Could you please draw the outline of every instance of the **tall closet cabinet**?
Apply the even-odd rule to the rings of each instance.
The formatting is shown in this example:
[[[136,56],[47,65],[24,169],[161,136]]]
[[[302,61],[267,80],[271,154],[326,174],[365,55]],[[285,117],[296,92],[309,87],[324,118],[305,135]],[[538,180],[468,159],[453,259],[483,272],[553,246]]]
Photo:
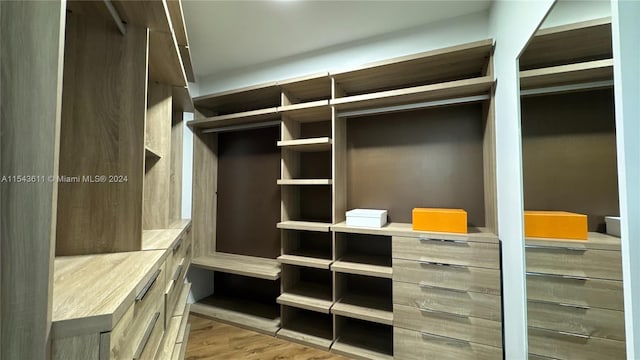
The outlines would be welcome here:
[[[214,293],[192,305],[194,312],[293,341],[361,359],[422,359],[424,354],[435,352],[453,358],[502,359],[500,247],[496,232],[496,216],[494,148],[492,39],[392,59],[344,71],[315,74],[195,98],[196,119],[188,124],[194,129],[194,186],[193,190],[194,266],[213,271]],[[411,230],[411,208],[426,207],[466,208],[469,214],[469,234],[435,233]],[[355,208],[388,208],[390,223],[379,229],[347,226],[344,211]]]
[[[49,247],[48,256],[39,258],[36,267],[50,270],[35,283],[18,284],[17,295],[22,286],[48,286],[41,322],[30,326],[46,329],[45,339],[18,332],[23,338],[13,342],[12,327],[22,326],[5,317],[11,304],[4,269],[2,287],[2,358],[103,359],[179,359],[183,357],[189,330],[187,296],[191,285],[184,282],[192,253],[190,220],[181,218],[183,112],[194,109],[187,87],[187,74],[192,74],[181,4],[178,0],[144,2],[116,1],[76,1],[47,4],[26,2],[2,4],[2,29],[16,29],[16,39],[24,37],[44,52],[24,55],[30,57],[58,58],[56,66],[49,65],[47,76],[59,75],[57,93],[57,113],[50,112],[42,122],[51,132],[43,132],[40,140],[51,144],[48,165],[24,174],[28,166],[20,166],[20,158],[14,159],[15,168],[3,157],[3,174],[34,176],[33,181],[14,184],[27,193],[45,183],[50,190],[48,201],[39,199],[40,206],[51,207],[50,219],[43,219],[50,229],[49,237],[39,233],[40,247]],[[31,263],[21,252],[7,253],[3,238],[2,263],[10,257]],[[3,215],[8,212],[27,218],[17,205],[4,206]],[[27,22],[34,33],[17,34],[21,21]],[[4,39],[2,51],[21,53],[13,43],[6,49]],[[18,345],[35,341],[32,351]],[[47,27],[58,30],[48,34],[36,32]],[[19,115],[19,111],[7,114],[3,108],[3,131],[5,116]],[[3,216],[3,236],[10,227]],[[3,56],[3,91],[6,70]]]

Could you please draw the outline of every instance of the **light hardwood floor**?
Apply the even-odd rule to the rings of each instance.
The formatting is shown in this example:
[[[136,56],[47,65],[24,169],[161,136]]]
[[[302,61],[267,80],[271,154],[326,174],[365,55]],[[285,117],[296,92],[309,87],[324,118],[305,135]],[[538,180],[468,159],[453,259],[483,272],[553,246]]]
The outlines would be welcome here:
[[[187,360],[215,359],[236,360],[347,360],[348,358],[313,348],[228,325],[203,317],[191,314],[189,319],[191,327],[186,355]]]

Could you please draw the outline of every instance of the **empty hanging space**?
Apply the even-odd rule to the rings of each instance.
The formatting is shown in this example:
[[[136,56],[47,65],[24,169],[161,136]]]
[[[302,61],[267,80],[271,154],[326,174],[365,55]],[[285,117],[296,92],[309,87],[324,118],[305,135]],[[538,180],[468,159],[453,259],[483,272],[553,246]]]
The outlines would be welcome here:
[[[332,274],[329,270],[325,270],[300,266],[284,264],[282,267],[282,294],[278,297],[277,301],[281,304],[328,314],[333,303],[332,290]]]
[[[335,316],[336,339],[331,347],[331,351],[340,354],[358,359],[369,360],[390,360],[394,358],[393,334],[393,328],[392,326],[340,316]]]
[[[191,311],[198,314],[207,316],[242,327],[268,334],[274,335],[279,328],[280,320],[280,306],[275,302],[280,290],[280,285],[279,281],[266,280],[220,272],[216,272],[214,278],[214,293],[198,301],[191,306]]]
[[[387,236],[383,236],[343,233],[336,233],[336,246],[335,250],[336,256],[336,261],[332,264],[331,269],[336,272],[356,274],[390,279],[392,275],[391,237]]]
[[[332,244],[331,233],[327,232],[308,231],[300,230],[285,230],[282,230],[282,255],[278,256],[278,261],[284,264],[299,265],[323,269],[329,269],[332,262]]]

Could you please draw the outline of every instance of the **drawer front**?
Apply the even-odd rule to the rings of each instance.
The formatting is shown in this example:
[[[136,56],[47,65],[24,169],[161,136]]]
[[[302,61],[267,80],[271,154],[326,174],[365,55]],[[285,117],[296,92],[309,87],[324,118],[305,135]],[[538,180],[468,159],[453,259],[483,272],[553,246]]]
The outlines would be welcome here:
[[[473,292],[489,294],[499,296],[501,295],[500,270],[478,268],[462,266],[449,266],[441,264],[399,259],[393,259],[393,280],[417,284],[422,284]]]
[[[624,313],[620,311],[604,309],[594,308],[577,307],[573,305],[564,305],[534,301],[528,301],[528,324],[534,327],[560,331],[576,334],[623,341],[625,340],[624,317]]]
[[[566,277],[554,275],[534,273],[527,273],[527,297],[532,300],[536,300],[577,305],[623,311],[623,290],[621,281],[607,280],[579,277]]]
[[[471,317],[465,317],[439,312],[400,305],[394,305],[393,309],[394,317],[394,326],[401,327],[410,330],[427,333],[496,347],[502,347],[502,335],[501,322]]]
[[[160,306],[160,311],[156,313],[147,326],[147,329],[143,338],[138,344],[133,360],[153,360],[155,357],[163,336],[164,334],[164,325],[162,320],[164,317],[164,309]]]
[[[419,332],[396,327],[394,330],[394,358],[405,360],[430,360],[435,358],[443,360],[502,360],[502,349],[485,345]]]
[[[175,274],[173,279],[169,279],[167,290],[165,294],[165,323],[165,328],[168,326],[176,305],[179,300],[180,295],[184,284],[184,272],[186,271],[186,267],[184,263],[185,260],[183,258],[183,263],[179,266]]]
[[[531,328],[528,329],[528,337],[529,351],[531,354],[558,359],[600,360],[605,359],[609,360],[626,358],[625,343],[621,341],[612,340],[593,337],[589,338],[576,336],[543,329]]]
[[[421,284],[415,284],[400,282],[393,282],[393,304],[425,308],[445,312],[497,321],[501,321],[501,300],[500,296],[490,295],[470,292]]]
[[[598,250],[594,250],[579,248],[571,248],[536,246],[527,245],[526,250],[526,260],[527,272],[555,274],[615,280],[622,280],[621,256],[619,251]]]
[[[165,277],[165,267],[164,262],[159,269],[155,271],[145,284],[141,291],[137,294],[136,298],[116,325],[105,340],[108,341],[107,349],[109,349],[110,357],[115,359],[126,358],[132,358],[136,350],[137,345],[143,337],[149,323],[162,306],[163,308]]]
[[[500,260],[499,257],[499,244],[491,243],[470,242],[458,240],[445,240],[403,237],[393,237],[392,244],[392,254],[393,258],[424,261],[495,269],[499,269]]]

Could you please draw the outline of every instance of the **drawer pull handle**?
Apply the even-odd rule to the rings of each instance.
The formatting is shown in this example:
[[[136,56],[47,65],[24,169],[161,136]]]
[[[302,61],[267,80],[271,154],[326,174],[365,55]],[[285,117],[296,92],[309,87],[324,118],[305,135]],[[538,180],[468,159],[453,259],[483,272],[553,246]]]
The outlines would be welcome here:
[[[183,237],[182,237],[174,244],[173,248],[173,252],[174,254],[179,250],[182,245],[183,239]]]
[[[418,260],[419,264],[424,265],[430,265],[446,267],[457,268],[463,269],[467,269],[468,267],[463,265],[451,264],[438,262],[434,262],[425,260]]]
[[[428,241],[435,242],[452,244],[463,245],[468,245],[468,242],[463,240],[442,239],[431,238],[426,236],[419,236],[419,241]]]
[[[573,304],[565,303],[560,303],[549,301],[543,300],[531,299],[527,301],[537,303],[551,305],[556,305],[558,306],[572,308],[584,310],[589,310],[591,307],[584,305]]]
[[[419,311],[422,312],[432,313],[446,315],[452,316],[460,318],[467,318],[470,316],[461,314],[450,312],[438,310],[426,307],[422,304],[418,302],[416,302]]]
[[[566,247],[547,246],[537,245],[525,245],[525,249],[529,249],[550,250],[563,250],[579,252],[586,252],[587,250],[586,248]]]
[[[153,319],[146,330],[143,336],[142,340],[135,353],[132,360],[136,360],[140,358],[150,338],[152,331],[155,326],[160,315],[160,312],[155,313],[155,314]]]
[[[427,284],[423,282],[421,282],[417,285],[422,289],[428,289],[441,290],[454,292],[459,293],[467,293],[467,291],[465,290],[436,286]]]
[[[173,281],[177,281],[179,277],[183,267],[183,264],[180,264],[177,268],[172,278]]]
[[[551,274],[547,273],[531,272],[526,272],[527,277],[528,276],[549,277],[556,278],[560,278],[573,280],[586,281],[590,279],[586,277],[584,277],[571,275]]]
[[[147,294],[150,289],[156,281],[162,269],[158,269],[151,278],[145,285],[138,295],[136,296],[135,301],[137,302],[142,301]]]
[[[530,326],[530,328],[538,330],[551,332],[554,333],[561,335],[568,336],[576,338],[585,339],[590,339],[591,337],[590,335],[586,334],[575,333],[571,332],[555,330],[543,328],[538,327]]]
[[[461,339],[458,339],[446,336],[438,335],[424,332],[420,332],[422,337],[427,337],[443,341],[454,342],[465,346],[469,346],[469,342]]]

